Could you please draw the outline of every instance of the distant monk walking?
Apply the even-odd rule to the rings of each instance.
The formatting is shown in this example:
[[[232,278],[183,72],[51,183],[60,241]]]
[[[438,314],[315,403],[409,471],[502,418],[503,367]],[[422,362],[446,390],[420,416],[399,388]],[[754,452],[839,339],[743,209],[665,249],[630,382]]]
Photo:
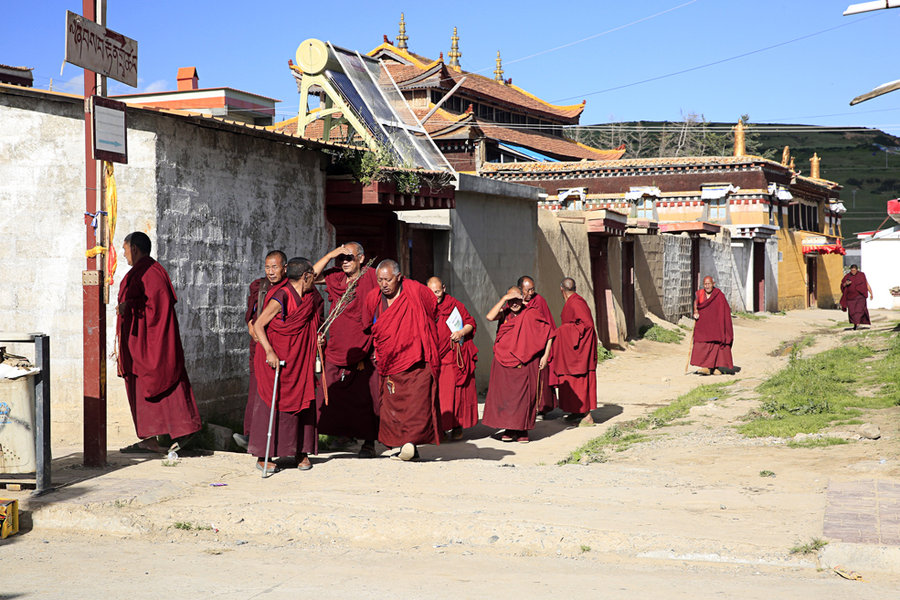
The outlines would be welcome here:
[[[134,232],[124,238],[123,253],[131,269],[124,277],[119,288],[117,311],[117,336],[119,340],[117,368],[119,377],[123,377],[137,435],[142,440],[120,450],[124,452],[167,452],[154,437],[168,434],[174,440],[168,451],[177,451],[186,445],[188,437],[201,428],[201,421],[186,369],[178,322],[174,307],[177,298],[166,270],[150,256],[151,240],[142,232]]]
[[[314,266],[317,282],[325,284],[332,312],[336,310],[338,304],[351,283],[356,280],[354,296],[331,325],[325,350],[323,370],[325,383],[328,387],[328,405],[322,392],[318,399],[319,411],[318,432],[324,434],[362,439],[363,443],[358,453],[359,458],[372,458],[376,456],[375,445],[379,427],[378,412],[378,379],[372,359],[372,338],[362,320],[362,307],[368,294],[378,288],[375,269],[365,267],[366,259],[363,247],[359,242],[349,242],[334,249],[319,260]],[[325,270],[326,265],[333,259],[334,267]]]
[[[248,452],[257,457],[257,469],[275,473],[280,467],[274,463],[265,464],[269,420],[274,391],[275,408],[270,455],[278,457],[296,457],[298,470],[308,470],[312,468],[308,455],[317,453],[315,360],[317,329],[324,315],[324,300],[315,288],[313,267],[307,258],[299,257],[288,260],[285,284],[271,288],[266,296],[263,309],[254,324],[259,346],[255,356],[255,371],[258,393],[253,403],[248,448]],[[278,376],[277,391],[274,387],[276,372],[280,361],[286,362]]]
[[[538,408],[540,381],[548,376],[548,361],[552,343],[552,327],[534,304],[526,306],[523,302],[521,288],[511,287],[485,317],[491,321],[502,320],[494,343],[489,385],[482,421],[484,425],[504,430],[501,434],[500,441],[528,443],[529,439],[528,431],[534,428]]]
[[[528,275],[518,278],[517,285],[522,292],[524,304],[535,307],[552,328],[556,330],[556,323],[545,298],[540,295],[536,290],[534,279]],[[556,373],[551,368],[547,377],[544,377],[541,383],[540,404],[538,408],[538,414],[542,417],[556,408],[557,404],[554,389],[558,384]],[[552,350],[547,362],[551,365],[554,357]]]
[[[380,418],[379,441],[391,448],[401,447],[399,453],[392,458],[407,461],[419,458],[417,444],[440,444],[439,421],[437,410],[437,385],[441,361],[437,347],[437,302],[434,294],[424,285],[404,278],[396,261],[387,259],[380,262],[376,272],[379,289],[372,290],[365,299],[363,310],[363,322],[371,329],[375,350],[376,364],[380,377]]]
[[[860,324],[871,325],[867,307],[867,297],[872,300],[873,294],[864,273],[858,270],[858,265],[852,264],[848,273],[843,278],[840,285],[842,293],[840,301],[841,310],[848,312],[849,322],[853,324],[853,329],[856,330]]]
[[[271,288],[284,282],[286,269],[287,258],[283,251],[275,250],[268,253],[265,258],[264,267],[265,276],[254,280],[250,285],[245,320],[250,338],[249,347],[249,362],[250,382],[248,392],[248,399],[245,411],[243,427],[243,434],[234,433],[233,438],[237,444],[246,450],[249,438],[251,412],[253,407],[252,401],[256,395],[256,385],[254,365],[254,360],[257,343],[257,338],[253,325],[264,304],[266,295]]]
[[[476,328],[476,323],[462,303],[447,293],[442,280],[437,277],[431,277],[426,284],[436,297],[438,314],[437,324],[439,353],[441,357],[441,367],[438,387],[439,391],[441,430],[449,433],[449,438],[453,440],[462,439],[463,429],[475,426],[478,420],[478,402],[474,376],[477,357],[477,351],[473,339]]]
[[[722,374],[725,369],[732,371],[734,367],[732,356],[733,330],[730,307],[722,292],[715,285],[712,277],[706,276],[703,281],[703,288],[697,291],[693,304],[695,324],[693,332],[693,343],[690,364],[700,367],[697,371],[702,374]]]
[[[568,420],[579,420],[585,424],[594,424],[590,411],[597,408],[596,368],[597,364],[597,339],[592,314],[586,301],[576,293],[576,284],[572,278],[567,277],[561,281],[560,289],[565,301],[561,314],[561,324],[555,334],[552,367],[558,377],[559,406],[564,411],[570,413]]]

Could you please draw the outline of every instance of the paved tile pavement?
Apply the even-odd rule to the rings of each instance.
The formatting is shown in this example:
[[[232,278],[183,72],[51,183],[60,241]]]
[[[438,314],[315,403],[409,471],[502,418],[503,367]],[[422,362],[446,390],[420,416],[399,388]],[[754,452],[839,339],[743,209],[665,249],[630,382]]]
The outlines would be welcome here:
[[[830,481],[828,486],[824,522],[824,536],[831,540],[852,543],[891,545],[900,545],[900,484],[876,479],[842,482]]]

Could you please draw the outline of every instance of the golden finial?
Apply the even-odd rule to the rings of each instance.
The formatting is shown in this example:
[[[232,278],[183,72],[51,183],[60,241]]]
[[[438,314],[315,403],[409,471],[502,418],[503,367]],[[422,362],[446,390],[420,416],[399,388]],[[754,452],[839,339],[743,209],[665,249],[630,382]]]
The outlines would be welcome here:
[[[745,130],[743,122],[743,118],[733,127],[734,135],[734,149],[733,156],[738,157],[742,157],[746,155],[745,146]]]
[[[811,164],[811,168],[810,175],[811,178],[820,179],[820,159],[815,152],[813,157],[809,159]]]
[[[790,153],[790,149],[788,145],[786,145],[783,150],[782,155],[781,164],[784,166],[788,166],[791,157]]]
[[[408,47],[407,45],[408,37],[406,33],[405,17],[403,12],[401,12],[401,19],[399,23],[399,34],[396,38],[397,44],[397,48],[406,50]]]
[[[453,34],[451,38],[451,49],[448,55],[450,59],[449,65],[459,71],[460,67],[459,59],[461,56],[458,45],[459,38],[457,34],[457,28],[453,27]]]
[[[496,67],[494,71],[495,76],[494,80],[504,84],[504,82],[502,64],[500,53],[499,49],[497,52]]]
[[[795,161],[793,155],[790,159],[789,168],[791,171],[795,171]]]

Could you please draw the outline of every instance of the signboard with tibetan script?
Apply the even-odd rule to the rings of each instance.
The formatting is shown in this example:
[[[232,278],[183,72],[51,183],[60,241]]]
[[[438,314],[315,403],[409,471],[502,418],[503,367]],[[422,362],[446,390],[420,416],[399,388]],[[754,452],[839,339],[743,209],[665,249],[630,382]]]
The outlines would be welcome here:
[[[124,103],[97,96],[92,96],[92,127],[94,147],[93,151],[94,159],[127,164],[126,107]]]
[[[133,87],[137,87],[137,73],[138,51],[137,42],[70,11],[66,13],[66,26],[65,61],[109,77]]]

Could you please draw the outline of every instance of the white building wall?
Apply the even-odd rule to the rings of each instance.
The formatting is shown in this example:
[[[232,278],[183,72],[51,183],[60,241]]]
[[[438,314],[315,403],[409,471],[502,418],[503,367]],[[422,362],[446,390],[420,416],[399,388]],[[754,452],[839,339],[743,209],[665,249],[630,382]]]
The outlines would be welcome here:
[[[900,230],[899,226],[894,233],[880,238],[863,240],[861,244],[861,259],[860,270],[864,272],[873,293],[873,299],[868,302],[868,308],[900,309],[900,297],[895,297],[890,294],[889,289],[900,285]]]

